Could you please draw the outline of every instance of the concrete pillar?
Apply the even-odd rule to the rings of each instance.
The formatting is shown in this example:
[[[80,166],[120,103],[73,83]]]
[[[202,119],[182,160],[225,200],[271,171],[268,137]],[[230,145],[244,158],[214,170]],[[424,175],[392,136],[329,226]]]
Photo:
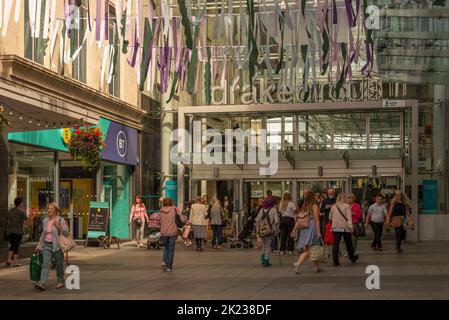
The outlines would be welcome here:
[[[165,112],[163,114],[161,120],[161,170],[162,174],[166,177],[161,187],[161,196],[164,197],[166,192],[165,183],[166,180],[171,178],[173,174],[172,169],[172,165],[170,161],[170,151],[172,144],[170,142],[171,136],[173,129],[173,107],[172,102],[166,103],[167,99],[168,101],[169,94],[162,94],[162,104]]]
[[[433,171],[437,173],[438,187],[439,192],[438,196],[439,204],[439,208],[446,208],[446,167],[447,159],[446,154],[447,134],[446,111],[447,89],[445,85],[434,85],[434,95],[433,118],[433,126],[432,130],[433,142]]]
[[[206,118],[202,118],[201,121],[201,136],[204,134],[207,129],[207,120]],[[207,192],[207,182],[206,180],[202,180],[201,183],[201,195],[209,194]],[[206,146],[207,143],[206,142],[202,140],[202,148]]]
[[[7,245],[3,239],[3,235],[6,221],[6,217],[8,209],[8,164],[8,151],[6,133],[4,132],[0,137],[0,235],[2,235],[0,239],[0,247],[3,247]]]

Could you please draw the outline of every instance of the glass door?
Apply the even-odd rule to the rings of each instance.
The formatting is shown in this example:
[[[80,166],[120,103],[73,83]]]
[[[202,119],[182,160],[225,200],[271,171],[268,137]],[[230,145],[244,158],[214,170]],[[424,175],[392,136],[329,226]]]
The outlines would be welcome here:
[[[355,194],[359,202],[362,203],[367,202],[368,205],[374,202],[374,197],[379,194],[383,195],[387,200],[391,198],[394,194],[394,190],[401,190],[401,186],[402,182],[400,176],[393,176],[389,177],[351,177],[351,192]]]
[[[335,197],[341,192],[346,192],[346,180],[341,179],[329,180],[302,180],[298,181],[297,195],[297,199],[301,199],[304,194],[304,190],[307,189],[313,193],[319,193],[324,196],[327,196],[327,190],[331,187],[335,189]]]

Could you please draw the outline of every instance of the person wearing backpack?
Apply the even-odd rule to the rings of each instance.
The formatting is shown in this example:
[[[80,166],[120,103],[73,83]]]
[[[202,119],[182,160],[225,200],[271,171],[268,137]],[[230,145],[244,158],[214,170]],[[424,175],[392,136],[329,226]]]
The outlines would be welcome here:
[[[343,238],[346,246],[348,256],[350,260],[354,263],[359,259],[359,256],[354,254],[352,239],[353,227],[351,206],[347,202],[346,196],[343,192],[338,195],[336,203],[332,206],[330,211],[329,218],[332,224],[332,230],[334,238],[332,254],[334,266],[339,266],[339,245],[342,238]]]
[[[293,238],[297,238],[297,231],[300,230],[299,235],[299,239],[297,244],[297,248],[301,253],[295,266],[295,272],[298,276],[301,272],[300,268],[309,257],[310,251],[310,247],[316,244],[322,236],[320,225],[319,209],[315,201],[315,193],[309,192],[306,196],[302,205],[299,209],[299,211],[295,225],[291,235]],[[318,262],[314,262],[316,267],[314,272],[322,272]]]
[[[259,212],[256,218],[257,234],[261,238],[262,242],[262,246],[263,252],[261,256],[261,260],[262,266],[266,267],[271,266],[269,259],[269,255],[271,252],[271,247],[273,240],[278,232],[279,224],[279,217],[277,209],[275,207],[275,203],[272,197],[269,197],[264,200],[263,208]]]

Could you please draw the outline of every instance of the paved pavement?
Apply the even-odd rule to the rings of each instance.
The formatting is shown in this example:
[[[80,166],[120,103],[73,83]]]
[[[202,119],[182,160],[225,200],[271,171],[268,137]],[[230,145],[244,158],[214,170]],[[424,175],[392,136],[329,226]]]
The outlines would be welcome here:
[[[265,300],[282,299],[449,299],[449,242],[426,242],[415,244],[404,244],[404,254],[399,255],[394,252],[394,242],[384,242],[385,252],[374,252],[369,247],[369,241],[359,242],[360,263],[353,265],[345,258],[341,258],[341,267],[333,267],[330,261],[324,266],[324,273],[314,274],[312,263],[308,261],[301,276],[294,275],[292,263],[296,260],[293,256],[283,256],[280,265],[278,253],[271,257],[272,267],[264,268],[259,265],[260,250],[254,249],[226,249],[220,252],[207,248],[205,252],[197,252],[192,248],[185,248],[179,243],[176,250],[174,272],[165,273],[160,269],[162,250],[158,251],[137,248],[130,243],[120,249],[86,248],[77,248],[71,255],[71,262],[80,268],[81,284],[80,290],[54,289],[56,283],[54,270],[51,274],[47,292],[37,292],[29,282],[28,260],[23,260],[24,266],[19,268],[0,268],[0,299],[157,299],[261,299]],[[367,290],[364,283],[369,275],[365,273],[367,265],[378,265],[380,269],[380,290]]]

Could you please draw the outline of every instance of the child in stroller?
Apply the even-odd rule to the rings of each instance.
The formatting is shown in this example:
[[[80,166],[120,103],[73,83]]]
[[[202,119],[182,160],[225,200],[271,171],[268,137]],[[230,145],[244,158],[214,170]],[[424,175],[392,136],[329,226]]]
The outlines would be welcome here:
[[[154,248],[155,249],[160,249],[160,245],[161,233],[160,234],[161,227],[161,217],[159,212],[153,212],[149,217],[148,225],[149,229],[149,233],[148,237],[147,246],[148,249]]]

